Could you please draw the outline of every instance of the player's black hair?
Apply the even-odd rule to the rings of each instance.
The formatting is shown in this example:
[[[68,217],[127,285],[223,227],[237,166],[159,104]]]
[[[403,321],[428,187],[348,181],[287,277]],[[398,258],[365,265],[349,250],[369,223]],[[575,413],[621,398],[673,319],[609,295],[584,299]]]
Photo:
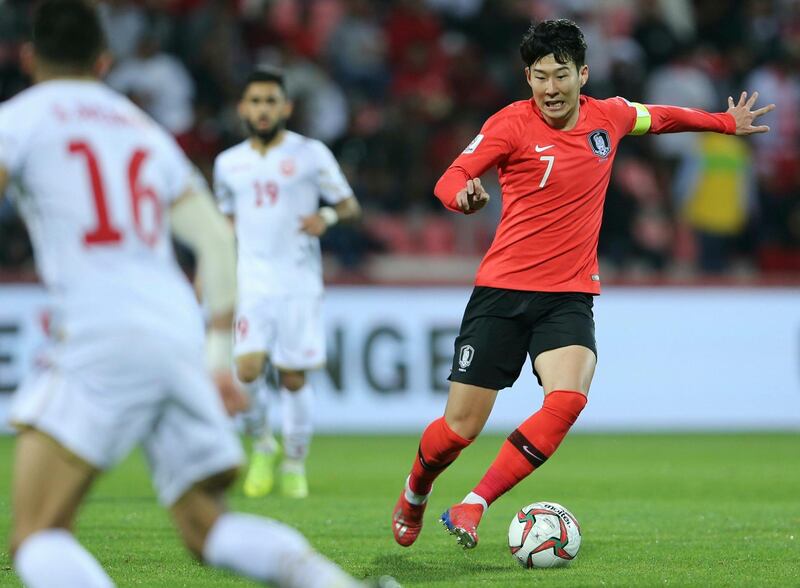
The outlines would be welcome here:
[[[283,92],[284,96],[287,96],[284,71],[278,68],[269,66],[260,66],[252,71],[246,79],[242,89],[242,95],[252,83],[262,83],[269,82],[277,84]]]
[[[565,19],[543,21],[535,25],[532,24],[524,36],[520,46],[520,54],[526,66],[531,66],[547,55],[552,54],[557,62],[564,64],[573,61],[578,69],[584,65],[587,46],[582,31],[573,21]]]
[[[91,69],[98,57],[105,47],[105,38],[96,10],[86,0],[43,0],[37,7],[33,15],[32,38],[35,54],[45,61],[56,66],[79,70]]]

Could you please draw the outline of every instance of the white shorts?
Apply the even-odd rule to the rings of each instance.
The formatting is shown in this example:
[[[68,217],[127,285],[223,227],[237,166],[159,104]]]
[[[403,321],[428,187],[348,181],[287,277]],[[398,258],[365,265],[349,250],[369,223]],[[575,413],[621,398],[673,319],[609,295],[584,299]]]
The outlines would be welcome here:
[[[151,335],[146,337],[141,335],[104,337],[78,344],[72,342],[55,347],[51,355],[51,365],[22,385],[14,397],[10,417],[12,424],[30,426],[52,437],[64,447],[98,469],[107,469],[119,462],[137,445],[141,443],[146,455],[160,502],[167,506],[172,505],[195,483],[237,466],[242,462],[243,454],[238,437],[206,370],[201,348],[191,349]]]
[[[307,370],[322,367],[326,360],[325,336],[322,315],[322,296],[270,296],[240,299],[237,311],[234,351],[235,357],[258,352],[266,352],[276,367],[294,370]]]

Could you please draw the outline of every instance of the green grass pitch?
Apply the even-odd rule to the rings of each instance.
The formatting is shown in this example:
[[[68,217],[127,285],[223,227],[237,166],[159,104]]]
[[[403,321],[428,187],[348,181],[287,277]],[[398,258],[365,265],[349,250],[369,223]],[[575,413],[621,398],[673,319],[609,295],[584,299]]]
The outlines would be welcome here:
[[[299,502],[272,496],[259,500],[245,499],[237,487],[229,499],[233,508],[271,516],[298,527],[314,545],[357,576],[391,573],[406,587],[655,586],[800,586],[800,434],[637,435],[570,435],[553,460],[496,503],[484,517],[477,549],[464,552],[436,521],[439,514],[473,487],[497,451],[501,437],[483,436],[439,479],[426,516],[426,527],[417,543],[407,550],[394,544],[390,531],[390,512],[416,449],[417,436],[317,437],[309,464],[312,497]],[[81,514],[76,535],[94,553],[120,587],[229,587],[254,585],[227,573],[205,568],[185,555],[165,513],[156,505],[142,458],[137,453],[97,485]],[[583,546],[577,559],[565,570],[524,570],[515,563],[506,546],[506,528],[517,509],[536,500],[553,500],[570,508],[583,526]],[[0,536],[7,537],[12,439],[0,437]],[[16,586],[5,541],[0,549],[0,586]]]

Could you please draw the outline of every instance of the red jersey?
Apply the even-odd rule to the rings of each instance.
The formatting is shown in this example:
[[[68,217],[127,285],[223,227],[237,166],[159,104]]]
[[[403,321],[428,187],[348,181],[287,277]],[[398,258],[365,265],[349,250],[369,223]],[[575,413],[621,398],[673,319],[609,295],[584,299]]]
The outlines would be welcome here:
[[[570,131],[559,130],[548,125],[533,100],[515,102],[489,118],[477,136],[447,170],[436,185],[435,194],[451,210],[460,211],[455,202],[456,193],[464,188],[468,179],[480,177],[491,165],[497,167],[502,194],[502,213],[495,237],[477,272],[475,285],[527,291],[600,293],[597,248],[604,201],[618,144],[625,135],[649,132],[713,131],[731,134],[735,132],[735,119],[726,113],[713,114],[687,108],[636,104],[619,97],[603,100],[581,96],[578,122]]]

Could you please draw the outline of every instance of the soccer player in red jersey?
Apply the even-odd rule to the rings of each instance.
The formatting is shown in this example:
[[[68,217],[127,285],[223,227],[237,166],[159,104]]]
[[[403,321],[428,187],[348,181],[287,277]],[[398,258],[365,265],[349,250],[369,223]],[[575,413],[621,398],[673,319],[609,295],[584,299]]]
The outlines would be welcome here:
[[[392,516],[392,531],[398,544],[410,547],[421,531],[424,510],[435,479],[478,436],[490,415],[498,390],[512,385],[519,375],[527,354],[545,394],[543,406],[510,434],[484,476],[462,502],[445,511],[440,520],[466,549],[478,543],[477,527],[487,507],[541,465],[553,454],[585,406],[596,363],[592,296],[600,293],[597,247],[604,200],[618,143],[625,135],[694,131],[706,131],[741,135],[768,132],[767,126],[753,126],[755,119],[775,108],[773,104],[753,110],[758,95],[742,93],[737,103],[729,97],[727,112],[714,114],[687,108],[633,103],[618,97],[600,101],[580,94],[589,74],[585,59],[586,44],[579,28],[569,20],[550,20],[531,27],[522,40],[520,50],[533,99],[512,103],[488,119],[480,132],[439,179],[434,192],[447,208],[470,215],[484,207],[490,198],[478,178],[489,168],[496,165],[503,198],[501,219],[493,243],[481,263],[455,346],[449,395],[444,415],[425,428],[411,470]]]

